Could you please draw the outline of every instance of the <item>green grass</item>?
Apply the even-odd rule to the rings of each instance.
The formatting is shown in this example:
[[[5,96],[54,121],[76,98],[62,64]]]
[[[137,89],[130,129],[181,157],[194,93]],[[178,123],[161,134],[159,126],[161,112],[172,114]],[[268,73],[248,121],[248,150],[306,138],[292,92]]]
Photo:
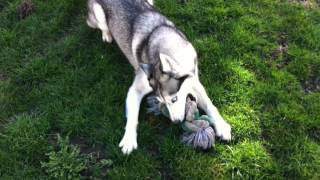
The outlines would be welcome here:
[[[1,0],[0,6],[0,179],[42,179],[56,175],[51,173],[64,172],[62,164],[72,163],[76,167],[81,167],[76,177],[88,178],[135,179],[231,179],[320,179],[320,93],[316,86],[320,80],[320,9],[316,0],[307,6],[295,1],[253,0],[255,1],[188,0],[186,4],[171,0],[156,0],[156,7],[172,20],[184,31],[197,50],[200,61],[200,77],[210,97],[227,121],[233,126],[233,141],[228,144],[218,142],[215,149],[208,152],[197,152],[180,143],[181,128],[162,117],[156,117],[146,113],[146,103],[142,105],[138,135],[139,148],[129,156],[123,156],[118,146],[124,131],[125,122],[124,105],[126,93],[133,78],[133,70],[116,45],[103,43],[100,32],[87,27],[85,23],[85,0],[63,0],[49,1],[33,0],[35,9],[30,16],[20,20],[17,10],[21,0]],[[63,161],[63,157],[68,156],[69,151],[61,154],[62,149],[57,145],[56,134],[60,134],[64,138],[70,138],[69,146],[77,150],[70,150],[70,161]],[[102,147],[99,151],[104,157],[97,157],[90,163],[84,163],[84,159],[92,156],[92,152],[98,152],[97,147]],[[112,160],[112,166],[105,168],[99,166],[105,159]],[[277,50],[281,44],[287,44],[287,50]],[[86,148],[78,151],[82,144],[86,143]],[[71,140],[81,138],[83,142]],[[56,166],[63,169],[49,169]],[[56,160],[52,162],[52,155]]]

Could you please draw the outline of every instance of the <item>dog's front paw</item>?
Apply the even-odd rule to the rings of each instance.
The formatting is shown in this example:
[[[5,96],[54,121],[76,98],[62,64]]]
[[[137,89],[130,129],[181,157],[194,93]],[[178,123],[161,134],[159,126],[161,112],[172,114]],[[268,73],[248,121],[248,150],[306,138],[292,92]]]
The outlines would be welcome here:
[[[230,141],[231,139],[231,126],[227,123],[224,121],[220,121],[220,122],[215,124],[216,135],[222,139],[222,140],[226,141]]]
[[[122,150],[123,154],[125,154],[129,155],[133,150],[137,149],[137,143],[136,136],[128,135],[126,132],[123,138],[119,144],[119,147],[123,149]]]

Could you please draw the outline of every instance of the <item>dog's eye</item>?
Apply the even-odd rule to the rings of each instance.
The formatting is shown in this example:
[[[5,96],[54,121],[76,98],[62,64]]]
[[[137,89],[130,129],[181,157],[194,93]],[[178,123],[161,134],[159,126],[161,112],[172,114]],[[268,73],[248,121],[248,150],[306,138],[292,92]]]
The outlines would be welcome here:
[[[175,103],[178,99],[176,95],[173,99],[172,97],[172,101],[171,99],[172,103]]]

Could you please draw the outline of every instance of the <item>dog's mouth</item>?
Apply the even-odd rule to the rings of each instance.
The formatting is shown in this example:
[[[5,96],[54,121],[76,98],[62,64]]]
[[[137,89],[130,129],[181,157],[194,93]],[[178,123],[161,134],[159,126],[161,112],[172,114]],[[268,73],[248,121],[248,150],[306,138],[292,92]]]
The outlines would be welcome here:
[[[171,119],[170,113],[165,103],[161,103],[157,96],[155,95],[151,95],[147,97],[147,103],[149,107],[148,107],[147,111],[156,115],[160,115],[161,114],[165,116],[170,119]],[[190,101],[190,100],[196,102],[196,100],[195,96],[190,93],[186,96],[185,102]],[[177,122],[177,120],[176,120],[172,122]],[[183,120],[178,120],[181,121]]]
[[[197,102],[196,97],[195,99],[195,95],[194,97],[191,93],[189,93],[186,98],[186,102],[189,97],[191,101],[193,101]]]

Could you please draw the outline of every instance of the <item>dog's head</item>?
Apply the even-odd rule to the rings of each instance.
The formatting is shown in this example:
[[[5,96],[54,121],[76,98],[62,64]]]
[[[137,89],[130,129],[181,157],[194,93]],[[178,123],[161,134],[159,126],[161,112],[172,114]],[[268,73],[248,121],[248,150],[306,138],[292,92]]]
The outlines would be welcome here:
[[[192,94],[192,79],[196,76],[197,70],[197,56],[195,51],[191,44],[188,44],[179,51],[168,53],[162,52],[159,53],[159,61],[155,66],[150,79],[150,84],[153,88],[159,102],[167,108],[168,114],[170,118],[173,122],[178,122],[183,120],[185,116],[185,109],[186,99],[189,94]]]

